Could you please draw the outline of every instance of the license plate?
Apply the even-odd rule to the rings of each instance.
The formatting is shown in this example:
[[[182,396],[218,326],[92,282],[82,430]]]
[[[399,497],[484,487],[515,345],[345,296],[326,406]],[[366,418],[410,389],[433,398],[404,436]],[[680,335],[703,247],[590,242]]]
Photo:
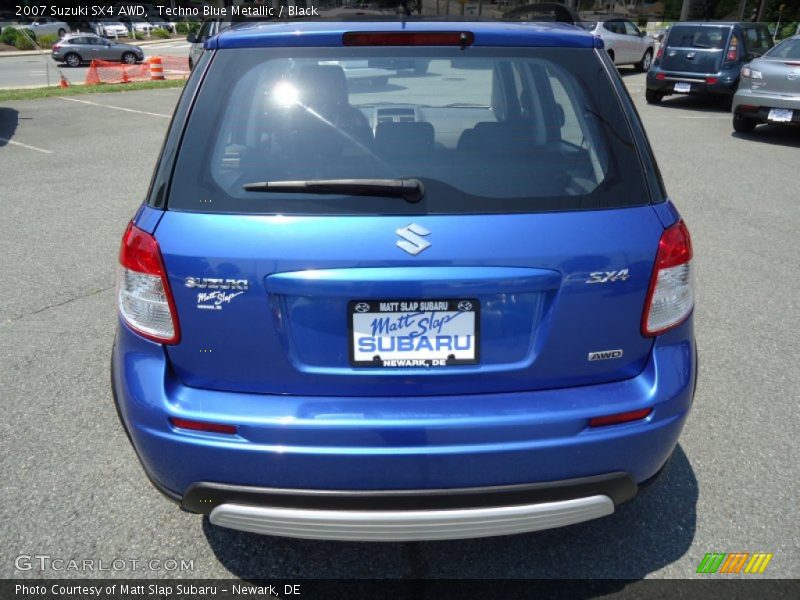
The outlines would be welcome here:
[[[390,300],[353,300],[348,305],[348,317],[350,332],[350,364],[357,367],[402,368],[425,368],[477,364],[479,357],[479,328],[480,306],[478,300],[470,298],[412,300],[406,299]]]
[[[691,84],[687,83],[679,82],[674,83],[674,91],[678,93],[690,93],[691,89]]]
[[[784,109],[774,108],[769,110],[768,117],[768,121],[779,122],[791,122],[793,117],[793,111],[790,109]]]

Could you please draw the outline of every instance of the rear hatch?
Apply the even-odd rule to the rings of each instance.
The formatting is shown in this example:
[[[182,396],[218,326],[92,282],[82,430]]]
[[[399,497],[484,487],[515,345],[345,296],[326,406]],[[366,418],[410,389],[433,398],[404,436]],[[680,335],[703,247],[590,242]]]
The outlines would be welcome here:
[[[756,60],[751,63],[751,67],[761,73],[761,79],[752,78],[750,82],[752,91],[768,94],[779,94],[791,97],[800,97],[800,57],[793,59],[770,55]],[[800,40],[796,43],[800,54]]]
[[[690,73],[717,73],[720,69],[731,31],[730,27],[693,24],[675,24],[670,30],[665,45],[661,61],[661,68],[666,71]]]
[[[396,395],[493,392],[562,387],[630,377],[638,373],[648,356],[652,342],[639,334],[639,325],[661,226],[650,207],[574,214],[468,216],[341,218],[208,215],[167,212],[157,231],[179,315],[183,341],[168,350],[171,363],[184,383],[198,387],[257,392],[320,395]],[[396,324],[403,313],[420,316],[417,324],[397,333],[423,331],[422,317],[431,317],[429,331],[475,337],[475,363],[423,368],[353,366],[355,302],[370,303],[369,322],[385,320],[379,304],[396,301],[422,304],[391,316]],[[413,258],[397,246],[398,234],[412,222],[430,233],[424,237],[432,246]],[[438,328],[437,321],[458,311],[458,302],[469,302],[475,315],[459,329]],[[590,352],[624,350],[618,359],[589,361]],[[452,299],[451,307],[423,305]],[[408,351],[408,358],[424,355]],[[609,277],[605,283],[590,282]]]
[[[221,50],[214,57],[189,120],[173,176],[168,209],[156,230],[180,322],[181,342],[166,349],[174,372],[186,385],[234,391],[325,396],[401,396],[519,391],[590,384],[636,376],[649,358],[653,340],[640,335],[640,322],[662,226],[649,203],[649,194],[625,115],[598,56],[591,48],[422,48],[298,48],[266,54],[259,49]],[[341,63],[373,59],[431,61],[427,78],[394,78],[381,90],[348,82]],[[410,111],[403,119],[387,118],[397,107]],[[401,190],[413,185],[422,197]]]

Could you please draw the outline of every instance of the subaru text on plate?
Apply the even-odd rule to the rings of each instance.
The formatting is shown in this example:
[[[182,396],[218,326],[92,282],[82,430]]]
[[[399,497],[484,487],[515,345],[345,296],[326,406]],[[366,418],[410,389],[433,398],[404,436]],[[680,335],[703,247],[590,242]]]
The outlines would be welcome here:
[[[187,510],[208,515],[214,525],[272,535],[339,540],[418,540],[492,536],[558,527],[608,515],[660,472],[672,454],[691,405],[696,381],[691,241],[685,225],[668,199],[640,121],[601,40],[567,24],[389,22],[238,25],[209,40],[178,103],[147,198],[124,234],[120,253],[119,324],[112,360],[112,382],[121,419],[152,483]],[[351,86],[340,63],[363,61],[428,61],[426,77],[391,77],[387,87]]]

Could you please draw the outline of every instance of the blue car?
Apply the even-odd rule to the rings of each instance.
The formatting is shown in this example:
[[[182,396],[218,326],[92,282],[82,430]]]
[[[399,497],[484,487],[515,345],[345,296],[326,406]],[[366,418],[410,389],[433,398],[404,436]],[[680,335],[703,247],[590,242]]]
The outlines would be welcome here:
[[[112,383],[120,418],[147,474],[157,488],[188,511],[205,514],[213,525],[272,535],[319,539],[388,541],[466,538],[542,530],[607,516],[661,472],[671,456],[692,404],[696,378],[692,246],[687,228],[669,199],[638,115],[599,39],[570,24],[435,22],[316,22],[240,24],[209,40],[176,108],[147,196],[122,238],[118,298],[119,325],[111,361]],[[424,77],[394,72],[380,88],[347,80],[342,65],[353,61],[426,62]]]
[[[674,94],[713,97],[723,100],[728,108],[736,91],[743,65],[768,51],[775,43],[765,23],[726,23],[714,22],[708,23],[688,22],[674,24],[665,35],[665,39],[658,51],[652,66],[647,74],[645,96],[647,103],[658,104],[666,97]]]

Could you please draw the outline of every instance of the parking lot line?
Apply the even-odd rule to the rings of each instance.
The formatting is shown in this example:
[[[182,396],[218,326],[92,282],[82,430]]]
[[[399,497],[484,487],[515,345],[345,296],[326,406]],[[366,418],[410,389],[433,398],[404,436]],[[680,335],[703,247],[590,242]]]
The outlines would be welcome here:
[[[0,142],[12,145],[21,147],[43,153],[48,154],[52,154],[51,150],[44,149],[19,142],[12,140],[6,138],[0,137]]]
[[[127,112],[135,113],[163,118],[170,119],[172,115],[144,111],[111,105],[102,104],[90,101],[67,97],[60,97],[61,100],[76,102],[89,105]]]

